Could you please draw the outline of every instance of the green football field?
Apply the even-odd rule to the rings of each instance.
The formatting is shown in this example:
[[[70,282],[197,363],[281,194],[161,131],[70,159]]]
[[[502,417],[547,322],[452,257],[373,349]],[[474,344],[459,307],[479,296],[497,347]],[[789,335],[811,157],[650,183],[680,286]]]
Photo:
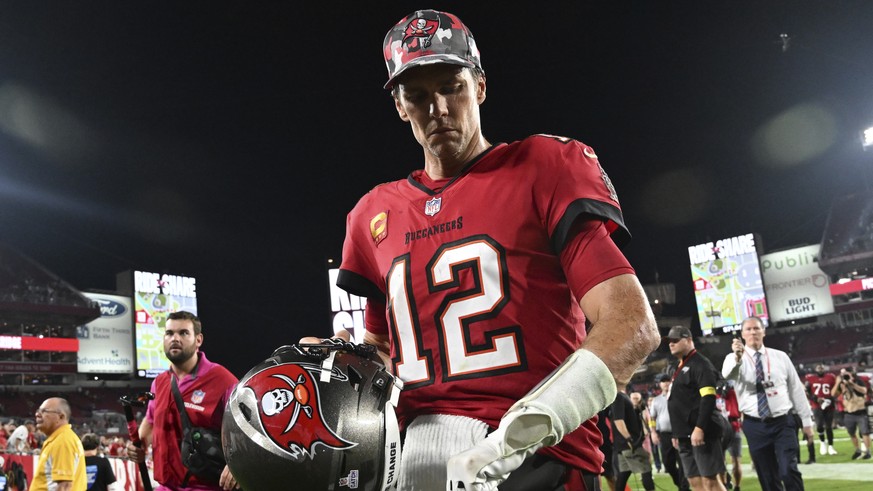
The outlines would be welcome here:
[[[807,465],[803,464],[809,457],[805,442],[801,442],[801,463],[798,467],[802,474],[806,491],[873,491],[873,460],[851,460],[854,448],[846,431],[841,428],[834,431],[834,447],[839,455],[820,455],[818,437],[816,433],[816,463]],[[743,447],[743,473],[740,491],[762,491],[756,475],[752,470],[747,447]],[[662,471],[653,473],[656,489],[670,491],[677,489],[668,475]],[[627,486],[634,491],[644,491],[639,475],[633,475]],[[609,489],[604,481],[602,485],[604,491]],[[731,466],[729,458],[726,465],[729,471]]]

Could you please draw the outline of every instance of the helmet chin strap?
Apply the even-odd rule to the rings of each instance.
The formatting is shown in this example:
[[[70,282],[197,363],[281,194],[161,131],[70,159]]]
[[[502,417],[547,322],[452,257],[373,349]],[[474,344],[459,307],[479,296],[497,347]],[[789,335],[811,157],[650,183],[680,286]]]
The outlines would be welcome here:
[[[337,351],[332,349],[322,363],[322,369],[320,375],[320,381],[326,383],[330,382],[332,372]]]
[[[376,355],[378,349],[374,346],[369,344],[359,344],[336,338],[325,339],[320,343],[300,343],[292,345],[285,345],[278,348],[273,352],[272,356],[276,356],[287,350],[292,350],[299,354],[305,355],[319,359],[323,359],[329,356],[331,352],[342,351],[347,351],[366,358],[370,358]]]

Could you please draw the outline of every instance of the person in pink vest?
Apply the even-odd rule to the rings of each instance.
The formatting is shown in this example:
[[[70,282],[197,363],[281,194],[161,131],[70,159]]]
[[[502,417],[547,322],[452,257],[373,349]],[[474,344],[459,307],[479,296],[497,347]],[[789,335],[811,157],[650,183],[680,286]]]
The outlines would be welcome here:
[[[190,474],[183,463],[179,442],[182,438],[183,432],[179,411],[172,392],[172,381],[176,382],[192,426],[220,431],[225,405],[239,379],[222,366],[209,360],[200,349],[204,338],[200,319],[190,312],[179,311],[169,314],[163,338],[164,351],[171,364],[169,369],[154,380],[151,387],[156,399],[149,402],[144,420],[139,426],[139,434],[145,450],[152,444],[154,467],[154,478],[161,484],[156,491],[209,491],[230,490],[239,487],[226,465],[217,482]],[[127,448],[129,459],[141,463],[145,458],[145,452],[130,443]]]

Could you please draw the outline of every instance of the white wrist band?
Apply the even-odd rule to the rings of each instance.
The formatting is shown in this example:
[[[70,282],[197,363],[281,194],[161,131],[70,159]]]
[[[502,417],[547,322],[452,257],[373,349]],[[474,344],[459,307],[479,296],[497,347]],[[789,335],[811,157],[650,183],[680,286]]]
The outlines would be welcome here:
[[[613,376],[602,360],[588,350],[579,349],[568,357],[560,366],[524,397],[518,401],[505,413],[497,429],[476,446],[450,459],[447,466],[448,475],[447,490],[493,490],[523,463],[525,459],[543,447],[557,444],[566,434],[571,432],[613,402],[617,392]]]
[[[615,400],[617,390],[613,375],[601,359],[586,349],[579,349],[568,357],[555,371],[524,397],[518,401],[509,409],[501,422],[501,427],[506,419],[510,426],[506,432],[506,445],[517,450],[538,443],[548,446],[555,445],[568,433],[573,431]]]

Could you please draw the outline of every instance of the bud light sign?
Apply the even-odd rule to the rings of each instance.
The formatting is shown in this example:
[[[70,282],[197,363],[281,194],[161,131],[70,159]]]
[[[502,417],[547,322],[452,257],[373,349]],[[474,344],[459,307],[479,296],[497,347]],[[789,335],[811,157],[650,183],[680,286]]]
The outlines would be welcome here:
[[[765,291],[769,300],[771,319],[775,321],[786,321],[807,318],[834,313],[834,308],[829,287],[830,283],[827,275],[818,267],[819,245],[815,244],[781,251],[761,256],[761,261]]]

